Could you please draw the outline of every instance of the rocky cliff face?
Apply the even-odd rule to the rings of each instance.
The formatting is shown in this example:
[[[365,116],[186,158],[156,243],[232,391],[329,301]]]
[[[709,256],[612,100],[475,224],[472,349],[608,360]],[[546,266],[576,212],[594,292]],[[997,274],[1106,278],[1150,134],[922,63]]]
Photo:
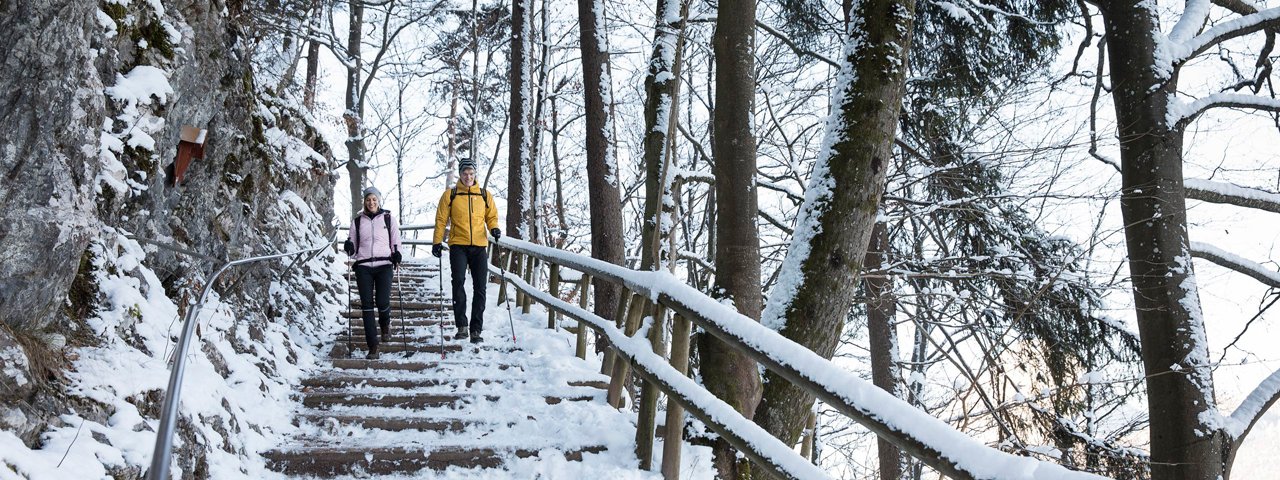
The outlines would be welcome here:
[[[129,0],[0,0],[0,203],[0,372],[0,451],[7,431],[34,452],[50,446],[71,417],[106,425],[123,410],[135,410],[141,419],[129,428],[145,432],[158,407],[160,385],[146,382],[125,388],[83,375],[101,366],[93,355],[139,357],[120,366],[146,369],[151,377],[165,377],[166,343],[179,330],[167,329],[195,300],[206,276],[227,260],[304,248],[332,234],[333,165],[327,148],[294,103],[260,87],[252,60],[254,54],[237,20],[247,7],[243,1]],[[299,363],[297,347],[317,325],[306,323],[337,303],[329,266],[321,260],[306,262],[270,262],[237,270],[217,286],[212,316],[234,320],[209,327],[196,353],[225,379],[244,356],[261,376],[263,395],[273,395],[269,383],[285,383],[279,363]],[[214,450],[238,450],[230,439],[251,426],[238,418],[234,395],[224,398],[220,413],[202,413],[180,426],[188,456],[179,463],[185,477],[201,477],[199,463]],[[167,185],[165,167],[174,160],[179,132],[183,124],[208,129],[203,159],[194,160],[183,185]],[[125,460],[112,475],[138,476],[137,460]],[[179,247],[196,255],[156,247],[147,241]],[[19,461],[0,457],[0,473]]]

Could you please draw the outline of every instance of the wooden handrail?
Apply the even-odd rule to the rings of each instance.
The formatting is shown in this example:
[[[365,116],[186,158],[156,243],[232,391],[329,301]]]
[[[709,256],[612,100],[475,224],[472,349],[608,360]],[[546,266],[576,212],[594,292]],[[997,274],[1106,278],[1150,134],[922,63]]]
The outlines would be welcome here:
[[[499,269],[489,265],[490,274],[508,282],[531,299],[536,299],[548,309],[579,320],[583,324],[608,337],[617,354],[632,363],[635,372],[667,394],[669,399],[679,404],[758,465],[780,478],[797,479],[813,479],[828,478],[824,473],[762,428],[739,415],[735,426],[725,419],[737,414],[733,407],[715,397],[661,359],[649,351],[649,341],[645,338],[632,339],[621,332],[611,322],[539,290],[511,272],[501,273]]]
[[[498,244],[527,258],[560,265],[624,287],[637,295],[654,300],[801,388],[944,475],[959,479],[1104,479],[1099,475],[1071,470],[1056,464],[1014,455],[986,446],[939,420],[927,415],[917,415],[919,411],[902,400],[882,391],[796,343],[740,314],[708,315],[702,309],[727,308],[664,273],[637,271],[598,260],[504,237]],[[618,342],[637,341],[649,346],[648,339],[627,337],[606,321],[542,293],[510,274],[505,278],[520,287],[526,297],[534,297],[549,308],[587,323],[608,337],[618,353],[634,363],[637,355],[619,346]],[[636,372],[656,384],[672,399],[700,418],[705,414],[688,405],[688,399],[672,393],[667,379],[655,378],[652,364]],[[778,466],[736,442],[731,435],[721,434],[760,466],[772,469]],[[729,323],[748,331],[746,338],[729,328]],[[860,386],[856,390],[837,388],[836,384]],[[657,287],[663,280],[676,285]],[[714,422],[703,418],[704,423],[712,427]],[[780,475],[799,478],[779,470]]]

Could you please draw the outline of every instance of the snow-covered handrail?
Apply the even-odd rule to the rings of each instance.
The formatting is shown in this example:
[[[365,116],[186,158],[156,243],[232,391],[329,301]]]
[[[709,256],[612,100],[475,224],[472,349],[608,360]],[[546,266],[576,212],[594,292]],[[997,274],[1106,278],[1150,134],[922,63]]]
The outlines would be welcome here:
[[[168,480],[172,448],[172,438],[176,425],[186,361],[186,353],[194,333],[198,314],[217,280],[223,273],[233,267],[246,264],[307,254],[314,254],[331,247],[339,235],[335,232],[333,238],[308,248],[290,252],[247,258],[226,263],[206,280],[202,292],[197,301],[186,313],[181,334],[173,354],[173,363],[165,396],[165,400],[160,416],[160,423],[156,439],[151,466],[147,473],[147,480]]]
[[[1018,456],[989,447],[823,358],[811,351],[682,282],[669,273],[660,271],[637,271],[588,257],[504,237],[497,245],[516,252],[586,273],[593,277],[621,285],[671,309],[765,367],[777,373],[883,438],[947,476],[961,479],[1054,480],[1106,478],[1085,472],[1073,471],[1056,464]],[[723,428],[727,422],[750,422],[731,410],[731,414],[715,416]],[[563,303],[541,294],[531,293],[550,308],[561,308]],[[582,312],[565,309],[560,312],[592,324],[592,317],[581,316]],[[644,363],[645,356],[637,356],[639,363],[652,373],[661,369]],[[743,451],[757,461],[778,461],[774,458],[756,459],[760,451]],[[688,402],[683,390],[676,390],[676,402]],[[665,391],[673,386],[662,384],[663,377],[656,383]],[[636,341],[648,345],[641,334]],[[753,438],[740,440],[764,441]],[[620,351],[625,355],[635,352]]]
[[[762,428],[739,414],[732,406],[719,399],[668,364],[666,360],[654,353],[648,340],[640,333],[635,338],[627,336],[615,326],[613,322],[537,289],[514,274],[489,265],[491,275],[502,278],[526,294],[544,304],[548,309],[578,320],[583,324],[605,335],[617,353],[633,365],[637,374],[656,385],[674,401],[696,417],[758,465],[766,468],[781,478],[805,479],[828,478],[826,474]]]

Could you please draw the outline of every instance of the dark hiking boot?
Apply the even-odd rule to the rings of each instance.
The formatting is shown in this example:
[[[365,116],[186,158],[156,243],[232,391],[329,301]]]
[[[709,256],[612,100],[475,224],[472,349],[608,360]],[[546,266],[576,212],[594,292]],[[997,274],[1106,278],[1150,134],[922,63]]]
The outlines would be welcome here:
[[[388,331],[384,331],[381,335],[381,342],[385,343],[390,341],[391,339],[391,333]]]
[[[366,358],[370,360],[376,360],[380,358],[378,351],[378,347],[376,345],[370,348]]]
[[[482,336],[478,333],[473,333],[470,338],[470,342],[474,344],[482,343],[484,341],[483,340]]]
[[[469,335],[467,331],[465,330],[460,330],[454,337],[455,340],[463,340],[468,339]]]

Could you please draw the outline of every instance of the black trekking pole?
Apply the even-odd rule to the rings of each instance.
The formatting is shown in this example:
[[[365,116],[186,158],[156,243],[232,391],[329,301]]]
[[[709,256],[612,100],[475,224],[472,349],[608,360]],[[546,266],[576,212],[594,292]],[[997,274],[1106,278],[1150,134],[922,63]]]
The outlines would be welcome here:
[[[402,345],[405,345],[405,352],[409,351],[407,347],[406,339],[403,330],[405,323],[404,305],[405,299],[402,290],[402,284],[400,272],[400,266],[396,265],[394,268],[396,279],[396,287],[399,305],[401,323],[401,327],[399,330],[400,335],[399,335]],[[393,326],[388,324],[389,330],[394,331],[391,327]]]
[[[441,308],[440,321],[438,327],[439,334],[441,359],[445,360],[445,349],[443,332],[446,315],[443,313],[446,308],[443,295],[443,260],[442,256],[438,256],[438,268],[437,273],[439,281],[439,297],[441,300]]]
[[[506,304],[508,313],[509,321],[513,342],[518,346],[518,343],[514,329],[514,324],[510,304],[511,298],[514,297],[514,284],[511,287],[511,295],[503,302]],[[499,268],[504,284],[507,282],[506,274],[502,266],[502,261],[498,260]],[[495,240],[494,247],[495,252],[498,252],[499,245],[498,245]]]
[[[352,341],[353,333],[352,320],[353,312],[352,307],[351,284],[351,275],[353,267],[349,261],[346,278],[347,276],[348,306],[348,312],[346,316],[346,322],[348,329],[347,344],[348,348],[347,355],[350,358],[353,354],[353,345]]]

